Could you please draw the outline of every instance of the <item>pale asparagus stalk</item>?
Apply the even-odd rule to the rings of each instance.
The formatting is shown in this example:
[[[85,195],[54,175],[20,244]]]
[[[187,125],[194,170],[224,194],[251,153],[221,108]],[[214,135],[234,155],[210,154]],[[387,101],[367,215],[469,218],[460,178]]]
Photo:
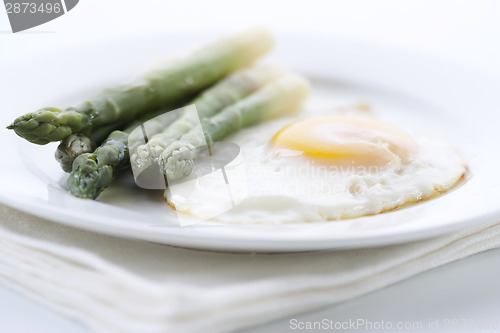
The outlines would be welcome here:
[[[199,119],[210,118],[228,106],[247,96],[272,80],[286,73],[283,68],[279,66],[271,64],[265,65],[258,65],[251,68],[238,71],[229,76],[210,88],[206,90],[192,102],[196,107],[198,114],[186,112],[182,114],[171,124],[160,133],[149,137],[147,143],[139,146],[133,151],[131,151],[131,162],[134,175],[138,175],[148,168],[154,163],[158,163],[158,158],[165,148],[174,142],[179,139],[198,123],[199,125]]]
[[[249,65],[269,50],[273,44],[272,38],[266,29],[253,29],[216,41],[185,56],[169,62],[164,65],[129,83],[105,90],[99,94],[74,106],[63,110],[51,107],[42,109],[17,118],[7,128],[12,129],[20,136],[33,143],[40,144],[46,144],[53,141],[59,141],[74,133],[82,133],[88,135],[94,128],[121,121],[125,122],[135,119],[141,114],[165,104],[190,96],[213,84],[233,71]]]
[[[191,174],[196,157],[196,148],[220,140],[244,127],[261,122],[274,117],[290,114],[299,109],[309,92],[309,84],[305,79],[297,75],[289,74],[274,80],[252,94],[233,105],[229,106],[219,113],[211,118],[204,119],[201,124],[201,128],[195,127],[165,149],[159,158],[160,168],[168,180],[174,181]]]

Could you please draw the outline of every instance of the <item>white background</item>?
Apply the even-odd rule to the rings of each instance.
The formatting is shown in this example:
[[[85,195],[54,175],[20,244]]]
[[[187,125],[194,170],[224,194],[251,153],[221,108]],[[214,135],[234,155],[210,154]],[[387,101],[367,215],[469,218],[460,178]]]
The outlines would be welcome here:
[[[149,32],[166,32],[212,30],[233,30],[263,24],[272,30],[329,34],[365,41],[385,44],[424,53],[495,75],[500,75],[500,1],[494,0],[464,1],[414,0],[276,1],[270,0],[234,1],[166,1],[82,0],[75,8],[60,18],[24,32],[12,34],[5,11],[0,9],[0,62],[5,65],[17,58],[34,56],[42,50],[64,47],[96,40],[111,40]],[[296,317],[300,320],[321,320],[325,318],[337,320],[364,318],[371,320],[420,321],[469,318],[477,321],[495,319],[500,326],[500,249],[451,264],[350,302],[323,311]],[[5,288],[0,286],[0,331],[13,333],[24,332],[88,332],[85,328]],[[290,332],[288,319],[258,328],[251,332]],[[464,332],[481,331],[463,328]],[[10,92],[2,91],[0,97]]]
[[[156,32],[197,31],[206,29],[219,30],[233,30],[255,25],[263,25],[272,29],[313,32],[336,35],[397,45],[440,56],[457,62],[470,64],[486,70],[493,69],[500,74],[500,52],[499,33],[500,1],[494,0],[340,0],[309,0],[305,1],[283,0],[259,0],[245,1],[237,0],[183,1],[155,0],[128,1],[122,0],[81,0],[77,6],[67,14],[43,25],[18,34],[11,34],[7,16],[3,10],[0,14],[1,50],[0,61],[6,61],[20,52],[36,53],[39,49],[100,38],[123,37],[144,32]]]

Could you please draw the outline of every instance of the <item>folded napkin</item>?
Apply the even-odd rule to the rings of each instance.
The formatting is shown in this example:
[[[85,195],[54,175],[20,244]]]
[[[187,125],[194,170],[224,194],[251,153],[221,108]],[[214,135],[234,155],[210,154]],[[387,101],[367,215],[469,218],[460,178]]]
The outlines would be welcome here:
[[[429,269],[500,245],[500,221],[496,220],[449,235],[418,242],[367,249],[326,251],[286,254],[226,253],[193,250],[161,245],[143,241],[122,239],[80,230],[43,220],[0,205],[0,280],[11,287],[85,323],[97,332],[230,332],[283,317],[331,305],[383,287]]]

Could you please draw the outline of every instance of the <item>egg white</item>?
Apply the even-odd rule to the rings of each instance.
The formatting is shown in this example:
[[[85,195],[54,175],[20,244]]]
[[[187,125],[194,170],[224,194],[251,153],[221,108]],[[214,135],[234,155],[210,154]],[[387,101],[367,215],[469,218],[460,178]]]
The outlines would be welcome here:
[[[418,146],[418,153],[411,154],[399,164],[382,167],[367,167],[355,166],[343,167],[322,164],[303,156],[284,158],[275,152],[270,142],[275,133],[295,120],[318,114],[315,110],[306,110],[295,116],[277,119],[241,130],[226,140],[240,146],[242,156],[225,168],[233,198],[237,197],[237,204],[227,208],[227,184],[221,181],[221,172],[215,172],[204,177],[177,186],[174,194],[166,196],[166,200],[178,213],[224,223],[273,224],[327,221],[352,218],[381,213],[412,203],[431,198],[449,190],[459,183],[467,171],[467,165],[458,152],[445,143],[424,137],[413,136]],[[353,111],[354,116],[366,116],[366,109],[360,114]]]

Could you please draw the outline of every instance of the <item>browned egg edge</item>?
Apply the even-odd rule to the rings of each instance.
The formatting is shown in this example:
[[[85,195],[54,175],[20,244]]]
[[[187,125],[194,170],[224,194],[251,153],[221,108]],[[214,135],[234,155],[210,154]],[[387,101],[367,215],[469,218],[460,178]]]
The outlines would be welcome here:
[[[308,223],[322,223],[332,221],[342,221],[368,216],[373,216],[386,213],[408,207],[417,204],[421,202],[427,201],[438,197],[445,193],[450,192],[455,190],[465,183],[470,177],[470,173],[467,167],[465,171],[458,179],[453,185],[446,189],[435,187],[432,194],[422,197],[416,200],[411,200],[404,203],[396,206],[389,209],[383,210],[377,213],[368,214],[356,217],[341,217],[337,219],[327,219],[320,221],[317,220],[313,221],[309,221],[282,223],[285,224]],[[167,200],[164,194],[163,198],[164,202],[172,209],[176,211],[175,205],[167,201]],[[269,223],[262,222],[244,223],[233,223],[236,224],[242,224],[269,225]],[[218,221],[218,223],[227,224],[234,224],[232,223],[226,223]]]

